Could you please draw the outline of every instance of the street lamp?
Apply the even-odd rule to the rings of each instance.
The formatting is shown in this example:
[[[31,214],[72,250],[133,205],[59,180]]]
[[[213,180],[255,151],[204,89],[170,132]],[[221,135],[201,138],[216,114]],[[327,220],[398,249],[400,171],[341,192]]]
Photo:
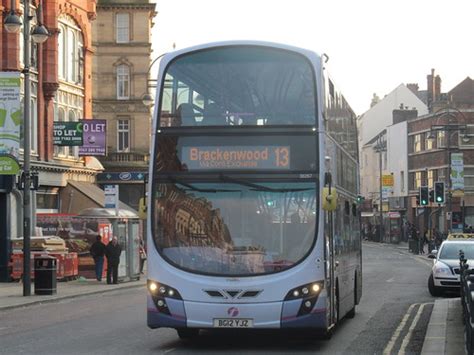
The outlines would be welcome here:
[[[142,97],[142,101],[145,106],[149,107],[153,105],[154,103],[154,99],[149,90],[151,86],[152,87],[156,87],[156,85],[151,85],[150,87],[149,82],[156,82],[156,80],[154,79],[148,79],[149,74],[152,67],[158,60],[159,59],[168,53],[166,52],[154,59],[150,65],[146,74],[147,80],[147,91]]]
[[[467,125],[458,123],[458,119],[454,112],[460,113],[465,123],[467,119],[463,112],[456,108],[450,107],[439,109],[434,115],[439,115],[436,120],[436,124],[431,126],[427,139],[433,141],[437,138],[435,132],[442,131],[447,132],[447,142],[446,146],[447,156],[447,177],[445,180],[448,199],[448,206],[447,212],[449,212],[451,216],[448,225],[448,232],[451,233],[452,227],[452,192],[451,169],[451,138],[456,132],[460,137],[462,133],[462,138],[463,143],[467,143],[470,141],[470,137],[466,133]],[[437,124],[439,118],[448,116],[448,122],[444,124]],[[436,148],[440,149],[442,148],[438,147]]]
[[[375,151],[379,153],[379,194],[380,198],[379,209],[379,234],[380,242],[383,242],[384,233],[383,232],[383,206],[382,208],[383,201],[382,194],[383,196],[382,175],[382,153],[387,151],[386,145],[386,141],[382,137],[383,132],[381,132],[377,138],[377,142],[374,148]]]
[[[23,121],[24,136],[23,157],[23,169],[21,181],[24,183],[23,198],[23,283],[23,296],[31,296],[31,279],[30,275],[31,265],[30,246],[32,213],[31,208],[31,185],[33,181],[30,169],[31,138],[30,121],[30,103],[31,97],[30,74],[30,62],[31,58],[30,53],[31,45],[30,47],[31,37],[35,43],[43,43],[49,37],[49,33],[47,29],[41,22],[41,17],[39,12],[37,15],[38,24],[30,30],[30,22],[33,18],[30,15],[30,0],[24,0],[24,20],[23,29],[24,67],[22,71],[24,75],[24,98]],[[19,33],[23,22],[15,13],[13,0],[10,14],[5,18],[4,25],[7,32],[14,33]]]

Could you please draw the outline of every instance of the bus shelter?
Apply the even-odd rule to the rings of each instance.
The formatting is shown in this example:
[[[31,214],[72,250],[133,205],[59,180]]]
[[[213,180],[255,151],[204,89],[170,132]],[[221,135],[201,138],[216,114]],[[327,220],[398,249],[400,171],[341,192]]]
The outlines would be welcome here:
[[[140,242],[142,235],[141,221],[138,215],[130,210],[120,209],[119,210],[106,208],[88,208],[79,212],[78,218],[85,221],[92,225],[98,227],[99,231],[103,238],[105,244],[111,241],[114,236],[118,237],[118,241],[122,248],[118,273],[119,278],[123,281],[140,279],[140,261],[139,252]]]

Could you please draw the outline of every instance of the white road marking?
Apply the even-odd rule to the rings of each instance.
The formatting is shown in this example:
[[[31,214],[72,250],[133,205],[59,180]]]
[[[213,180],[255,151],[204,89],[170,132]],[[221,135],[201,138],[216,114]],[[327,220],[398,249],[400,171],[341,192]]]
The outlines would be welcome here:
[[[404,338],[400,348],[399,353],[400,355],[404,355],[405,354],[405,350],[408,345],[411,338],[414,330],[421,316],[425,306],[429,304],[434,304],[432,303],[423,303],[425,304],[421,304],[415,317],[408,331],[408,332]]]
[[[407,311],[399,325],[393,334],[390,340],[385,348],[383,352],[384,355],[390,355],[393,348],[397,340],[404,328],[410,316],[412,311],[415,306],[419,305],[420,304],[416,303],[411,305],[410,306]]]
[[[175,348],[171,348],[169,349],[168,349],[164,351],[163,350],[163,354],[167,354],[177,349]]]
[[[393,277],[387,280],[385,281],[389,283],[390,283],[394,281],[394,278]]]

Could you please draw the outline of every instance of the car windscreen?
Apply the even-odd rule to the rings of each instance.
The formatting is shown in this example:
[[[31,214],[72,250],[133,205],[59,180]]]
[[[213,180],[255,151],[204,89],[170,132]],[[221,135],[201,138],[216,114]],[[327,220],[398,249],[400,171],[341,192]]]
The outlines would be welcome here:
[[[455,259],[459,260],[459,253],[461,249],[464,253],[466,259],[474,259],[474,242],[470,243],[444,243],[440,251],[439,258],[441,260],[445,259],[448,260],[455,260]]]

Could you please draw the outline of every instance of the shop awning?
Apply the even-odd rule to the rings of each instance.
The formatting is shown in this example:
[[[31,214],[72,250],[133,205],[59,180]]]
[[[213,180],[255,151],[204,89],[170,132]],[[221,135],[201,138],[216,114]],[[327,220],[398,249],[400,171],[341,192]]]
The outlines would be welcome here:
[[[105,208],[105,192],[95,184],[88,182],[68,181],[68,185],[62,195],[62,213],[77,213],[86,208],[96,207],[101,208]],[[125,203],[119,202],[119,209],[132,211],[132,212],[136,213],[136,211]]]

